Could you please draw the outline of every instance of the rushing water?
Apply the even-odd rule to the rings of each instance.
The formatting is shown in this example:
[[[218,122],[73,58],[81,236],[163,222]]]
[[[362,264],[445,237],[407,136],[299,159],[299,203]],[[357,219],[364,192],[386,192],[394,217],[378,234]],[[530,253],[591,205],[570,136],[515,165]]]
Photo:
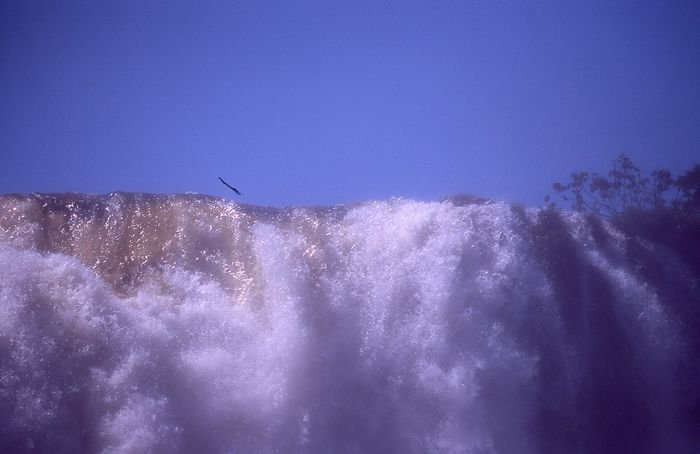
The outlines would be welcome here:
[[[524,453],[696,453],[700,405],[697,346],[685,318],[698,303],[697,276],[673,250],[647,240],[632,239],[604,223],[575,214],[519,208],[502,203],[454,199],[436,203],[394,200],[343,207],[270,209],[241,205],[199,195],[154,195],[115,193],[101,197],[76,194],[0,196],[0,452],[60,452],[189,453],[193,452]]]

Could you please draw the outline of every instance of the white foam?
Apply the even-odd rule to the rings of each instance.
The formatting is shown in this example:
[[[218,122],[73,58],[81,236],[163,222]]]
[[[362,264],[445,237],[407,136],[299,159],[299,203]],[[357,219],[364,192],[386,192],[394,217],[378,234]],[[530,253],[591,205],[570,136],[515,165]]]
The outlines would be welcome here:
[[[278,217],[243,215],[234,210],[212,222],[181,215],[200,208],[177,201],[174,240],[163,242],[162,263],[147,255],[135,286],[125,291],[79,260],[61,253],[36,251],[32,241],[9,241],[7,228],[0,253],[0,392],[3,446],[19,450],[56,448],[67,451],[116,452],[542,452],[541,409],[549,386],[561,414],[574,419],[588,362],[567,335],[550,280],[538,262],[525,224],[504,204],[458,207],[449,204],[397,200],[354,207],[338,218],[302,208]],[[648,288],[601,258],[589,243],[579,239],[582,260],[595,264],[617,289],[616,307],[633,326],[640,354],[662,355],[678,348],[674,340],[662,345],[647,340],[674,328],[655,300],[640,301]],[[639,370],[651,391],[663,379],[640,361]],[[543,364],[553,361],[560,367],[555,377],[543,373]],[[22,222],[18,232],[34,231]],[[541,338],[551,343],[544,352]]]

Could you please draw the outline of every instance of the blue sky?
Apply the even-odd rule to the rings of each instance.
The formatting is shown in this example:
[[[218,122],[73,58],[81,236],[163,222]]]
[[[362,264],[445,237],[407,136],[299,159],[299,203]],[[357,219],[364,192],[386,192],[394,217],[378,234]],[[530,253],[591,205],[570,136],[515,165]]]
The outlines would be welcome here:
[[[398,197],[432,200],[460,192],[536,205],[555,181],[564,181],[572,170],[606,170],[614,156],[625,152],[646,171],[662,166],[677,173],[700,161],[700,7],[698,2],[558,1],[219,1],[215,2],[149,1],[0,1],[0,192],[77,192],[104,193],[118,190],[166,193],[194,191],[261,205],[333,204]],[[245,194],[239,199],[216,179],[221,175]]]

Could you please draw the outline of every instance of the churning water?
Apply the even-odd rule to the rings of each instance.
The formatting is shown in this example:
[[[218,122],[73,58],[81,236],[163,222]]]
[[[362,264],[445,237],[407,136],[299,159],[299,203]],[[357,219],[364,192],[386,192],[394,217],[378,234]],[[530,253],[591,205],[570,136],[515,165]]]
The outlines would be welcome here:
[[[457,199],[432,204],[399,199],[344,207],[271,209],[240,205],[201,195],[154,195],[114,193],[106,196],[60,195],[0,196],[0,452],[222,453],[226,452],[647,453],[697,452],[700,392],[697,349],[684,317],[698,301],[697,278],[675,252],[650,241],[632,239],[604,223],[575,214],[522,208],[495,202],[470,203]]]

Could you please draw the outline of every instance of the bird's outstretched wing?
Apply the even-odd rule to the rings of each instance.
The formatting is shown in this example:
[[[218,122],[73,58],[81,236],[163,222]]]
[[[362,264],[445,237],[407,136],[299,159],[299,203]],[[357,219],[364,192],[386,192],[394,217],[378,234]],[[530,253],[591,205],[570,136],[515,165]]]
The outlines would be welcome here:
[[[226,182],[220,177],[218,177],[221,182],[226,186],[235,192],[236,194],[241,195],[242,195],[241,192],[234,187],[230,185]]]

